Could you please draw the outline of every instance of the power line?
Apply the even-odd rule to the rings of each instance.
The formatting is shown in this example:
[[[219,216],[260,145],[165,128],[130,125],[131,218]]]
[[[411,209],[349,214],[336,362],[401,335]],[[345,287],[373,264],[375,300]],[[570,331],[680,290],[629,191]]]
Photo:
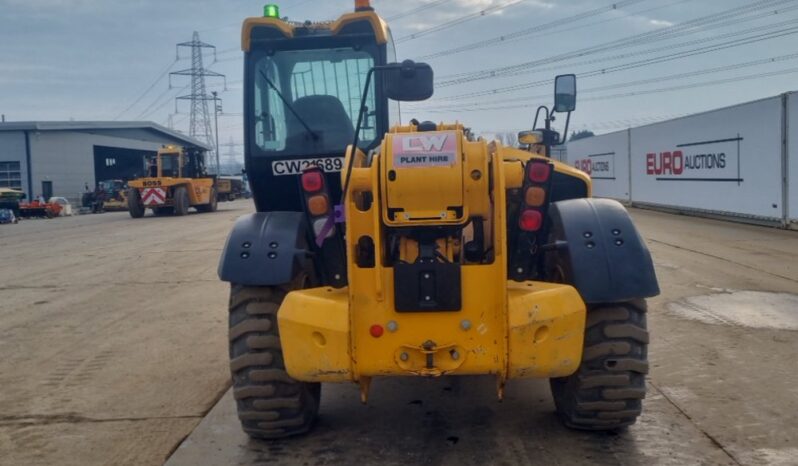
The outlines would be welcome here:
[[[137,115],[135,119],[137,120],[148,117],[150,115],[161,108],[163,107],[160,106],[154,110],[153,109],[155,106],[164,101],[165,100],[161,100],[171,92],[173,92],[175,88],[169,87],[156,97],[142,112]],[[168,102],[171,100],[171,96],[168,96],[164,102]],[[180,90],[188,88],[186,86]]]
[[[473,51],[479,49],[509,42],[526,36],[540,33],[546,31],[587,18],[609,12],[617,11],[619,9],[639,3],[646,0],[624,0],[598,8],[555,20],[550,22],[516,31],[508,34],[504,34],[490,39],[483,40],[437,52],[419,57],[420,60],[432,59],[468,51]]]
[[[139,103],[167,74],[174,66],[179,60],[175,58],[175,61],[171,62],[149,87],[143,92],[127,107],[116,115],[112,120],[117,120],[123,115],[129,111]]]
[[[415,14],[437,7],[441,5],[453,1],[451,0],[436,0],[424,4],[420,6],[407,11],[390,16],[385,18],[386,21],[396,21]]]
[[[184,90],[188,89],[188,85],[181,88],[168,88],[155,100],[141,113],[135,118],[138,120],[145,119],[163,109],[167,104],[171,102],[173,97]],[[166,96],[166,99],[161,100],[162,96]],[[166,95],[170,93],[175,95]]]
[[[791,35],[798,33],[798,26],[792,27],[748,37],[733,40],[717,44],[700,47],[684,51],[636,61],[599,69],[584,73],[579,73],[578,76],[582,78],[591,77],[665,62],[740,46]],[[436,100],[456,100],[505,93],[549,84],[553,81],[549,79],[507,86],[474,92],[450,96],[442,97]]]
[[[522,70],[533,68],[542,65],[564,61],[606,51],[627,47],[633,47],[653,42],[670,39],[677,34],[687,34],[705,31],[709,29],[752,20],[771,15],[770,11],[761,13],[762,8],[776,4],[793,3],[797,0],[760,0],[755,3],[713,14],[668,27],[632,36],[577,50],[514,65],[491,68],[467,73],[462,73],[458,78],[447,81],[447,84],[459,84],[484,79],[492,79]],[[738,15],[755,13],[754,17],[744,18],[734,18]]]
[[[527,0],[512,0],[506,3],[489,7],[477,12],[465,15],[443,23],[406,36],[401,37],[395,40],[395,43],[398,44],[423,37],[464,23],[478,18],[486,16],[516,5]]]
[[[584,30],[591,27],[626,18],[631,16],[635,16],[666,8],[693,0],[676,0],[666,4],[638,11],[628,12],[622,15],[578,25],[564,29],[558,28],[554,29],[560,34],[575,30]],[[451,52],[451,50],[446,50],[432,54],[418,57],[419,60],[433,59],[442,56],[447,56],[458,52]],[[445,80],[457,77],[470,75],[472,72],[461,73],[436,77],[436,79]],[[522,39],[542,35],[543,31],[539,33],[535,33],[510,41],[504,41],[500,44],[495,45],[503,45],[507,43],[516,42]]]
[[[637,51],[570,63],[566,65],[562,65],[546,67],[537,67],[533,69],[525,70],[504,74],[498,78],[512,77],[527,74],[536,74],[561,69],[565,66],[574,67],[611,61],[643,55],[646,55],[665,50],[671,50],[722,39],[739,36],[755,32],[764,31],[795,23],[795,19],[785,21],[732,32],[715,36],[708,39],[698,39]],[[456,80],[436,83],[436,87],[445,87],[460,83]],[[798,9],[797,5],[790,9]]]
[[[634,91],[609,95],[592,97],[582,100],[591,101],[595,101],[634,96],[667,92],[678,90],[683,90],[714,85],[725,84],[755,79],[779,76],[790,74],[798,73],[798,66],[790,68],[763,73],[757,73],[729,78],[715,80],[681,85],[655,89],[642,91]]]
[[[798,67],[794,67],[765,73],[758,73],[728,78],[700,82],[667,87],[648,90],[636,91],[591,97],[580,99],[580,101],[596,101],[620,98],[653,94],[676,91],[737,82],[748,80],[798,73]],[[476,106],[468,108],[460,108],[456,110],[459,112],[485,111],[498,110],[504,110],[524,108],[531,108],[529,104],[516,104],[518,105],[488,106]],[[453,110],[444,110],[438,108],[424,111],[428,113],[443,113],[450,112]]]
[[[756,27],[741,31],[719,35],[707,40],[701,39],[689,41],[658,48],[648,49],[641,51],[602,58],[573,63],[567,66],[573,67],[630,57],[642,55],[646,55],[664,50],[671,50],[722,39],[735,37],[765,30],[773,29],[795,23],[795,19],[769,25]],[[605,74],[609,71],[614,71],[612,67],[579,74],[581,78],[593,76],[599,74]],[[538,73],[547,72],[552,70],[561,69],[559,65],[552,67],[541,67],[524,73]],[[535,87],[539,84],[542,85],[551,83],[550,79],[536,82],[513,86],[508,86],[514,88],[518,86],[524,87],[530,84],[528,87]],[[656,57],[643,60],[615,66],[630,66],[636,64],[644,65],[650,60],[656,60]],[[437,87],[445,87],[446,83],[437,85]],[[507,88],[499,88],[495,90],[503,90]]]
[[[579,94],[587,94],[609,90],[626,88],[667,81],[688,78],[698,76],[759,66],[798,59],[798,53],[793,53],[740,63],[704,69],[658,77],[613,84],[584,89],[580,89]],[[453,111],[473,107],[483,107],[486,105],[490,105],[523,101],[527,102],[550,97],[550,94],[539,94],[496,100],[477,102],[471,102],[448,106],[436,106],[435,110],[449,110]]]

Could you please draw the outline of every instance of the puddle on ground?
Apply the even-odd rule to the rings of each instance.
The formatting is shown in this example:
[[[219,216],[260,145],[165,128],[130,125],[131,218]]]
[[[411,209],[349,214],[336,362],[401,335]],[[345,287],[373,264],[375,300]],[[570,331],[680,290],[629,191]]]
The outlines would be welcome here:
[[[786,293],[761,292],[756,291],[732,291],[722,293],[684,298],[666,305],[666,309],[681,316],[707,323],[714,324],[735,325],[756,328],[798,330],[798,295]]]

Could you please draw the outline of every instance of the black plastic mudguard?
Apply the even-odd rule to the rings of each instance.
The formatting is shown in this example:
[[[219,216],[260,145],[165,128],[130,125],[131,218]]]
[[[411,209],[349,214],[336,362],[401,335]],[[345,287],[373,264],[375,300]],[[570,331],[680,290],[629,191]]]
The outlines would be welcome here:
[[[251,286],[266,286],[290,283],[302,269],[309,265],[311,261],[308,256],[307,229],[303,214],[299,212],[281,212],[261,212],[242,216],[236,222],[228,238],[221,256],[218,273],[221,280],[237,284]]]
[[[656,296],[660,292],[650,252],[635,227],[627,211],[619,202],[613,200],[582,198],[552,203],[549,211],[551,252],[547,256],[547,270],[551,271],[554,263],[563,268],[563,278],[577,289],[586,303],[609,303]]]

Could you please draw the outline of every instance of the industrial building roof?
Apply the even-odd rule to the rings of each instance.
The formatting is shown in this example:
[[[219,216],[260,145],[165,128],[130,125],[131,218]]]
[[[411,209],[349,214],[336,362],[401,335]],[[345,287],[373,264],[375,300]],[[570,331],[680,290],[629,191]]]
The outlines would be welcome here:
[[[25,122],[6,122],[0,123],[0,131],[37,131],[41,132],[56,131],[64,131],[85,132],[103,134],[116,133],[116,135],[124,137],[124,133],[128,133],[131,138],[138,139],[130,132],[141,131],[156,133],[179,142],[183,145],[208,150],[212,148],[196,139],[179,132],[149,121],[131,121],[127,122],[113,121],[29,121]]]

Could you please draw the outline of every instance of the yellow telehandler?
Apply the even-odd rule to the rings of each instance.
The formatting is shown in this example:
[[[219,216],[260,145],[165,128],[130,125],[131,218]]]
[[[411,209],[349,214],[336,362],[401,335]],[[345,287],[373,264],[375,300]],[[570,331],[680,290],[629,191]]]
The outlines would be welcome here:
[[[254,438],[275,438],[309,432],[318,413],[322,383],[358,383],[363,402],[375,377],[493,376],[500,400],[506,383],[522,378],[548,378],[558,413],[568,427],[608,431],[633,424],[640,414],[648,367],[645,299],[660,293],[651,257],[624,207],[615,201],[591,198],[590,176],[548,157],[550,147],[563,139],[550,127],[555,113],[570,113],[576,106],[576,77],[568,74],[555,78],[554,108],[543,107],[546,125],[521,134],[522,149],[476,139],[461,124],[395,120],[398,102],[425,100],[433,94],[433,71],[426,63],[396,62],[389,28],[365,0],[356,0],[356,10],[328,23],[295,23],[281,19],[274,4],[266,7],[265,17],[247,19],[243,26],[246,168],[258,212],[240,217],[229,236],[219,264],[219,278],[231,284],[229,315],[230,366],[238,414],[244,430]]]

